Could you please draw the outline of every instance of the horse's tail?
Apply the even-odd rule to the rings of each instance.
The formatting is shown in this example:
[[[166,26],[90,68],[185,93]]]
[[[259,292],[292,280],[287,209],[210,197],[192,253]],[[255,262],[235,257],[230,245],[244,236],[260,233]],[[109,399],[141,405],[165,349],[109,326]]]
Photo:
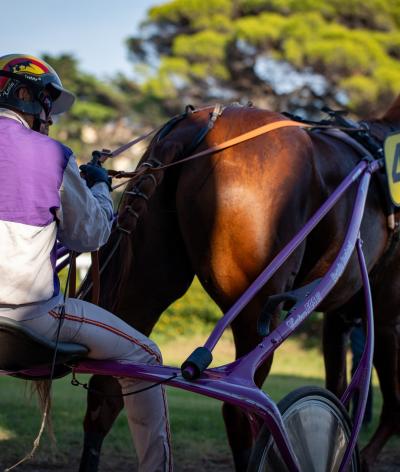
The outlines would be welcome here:
[[[135,179],[130,182],[121,201],[118,217],[118,224],[109,241],[100,252],[100,267],[104,266],[101,281],[100,305],[111,311],[116,313],[121,294],[126,288],[129,281],[129,276],[133,262],[133,245],[137,228],[147,211],[150,200],[152,196],[162,182],[165,170],[156,171],[147,163],[155,161],[162,165],[172,162],[179,157],[182,150],[181,144],[173,139],[167,138],[158,142],[153,140],[148,149],[139,163],[138,169],[142,170]],[[106,286],[108,291],[103,291]]]
[[[35,381],[31,382],[31,389],[32,393],[37,393],[40,407],[42,411],[42,422],[38,433],[33,443],[32,449],[21,459],[10,467],[6,468],[5,471],[10,471],[14,469],[29,460],[33,458],[36,452],[39,447],[41,438],[46,427],[52,444],[55,445],[56,442],[50,414],[51,410],[51,390],[52,380],[42,380],[40,381]]]
[[[55,443],[56,441],[52,422],[51,413],[52,403],[51,392],[52,380],[41,380],[37,381],[31,381],[31,389],[33,393],[37,395],[39,406],[42,413],[42,420],[52,442]]]
[[[130,234],[115,230],[112,234],[108,243],[100,252],[100,267],[105,267],[101,275],[100,288],[100,305],[104,308],[112,312],[116,311],[120,297],[126,286],[133,255]],[[107,290],[103,289],[107,286]]]

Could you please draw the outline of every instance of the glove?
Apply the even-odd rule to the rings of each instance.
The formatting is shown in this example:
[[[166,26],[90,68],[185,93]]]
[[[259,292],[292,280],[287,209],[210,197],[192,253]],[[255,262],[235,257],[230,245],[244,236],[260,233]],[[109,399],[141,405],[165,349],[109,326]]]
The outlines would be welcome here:
[[[111,185],[112,181],[111,177],[109,177],[106,169],[102,168],[100,164],[96,164],[89,162],[88,164],[82,165],[78,168],[81,170],[82,176],[85,179],[88,186],[90,188],[98,182],[102,182],[106,183],[110,191],[112,191]]]

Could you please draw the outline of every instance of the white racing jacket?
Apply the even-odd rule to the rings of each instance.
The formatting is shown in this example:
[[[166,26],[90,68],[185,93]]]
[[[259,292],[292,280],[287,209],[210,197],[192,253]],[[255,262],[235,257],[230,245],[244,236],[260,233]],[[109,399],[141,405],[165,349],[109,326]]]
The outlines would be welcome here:
[[[0,315],[19,319],[29,319],[44,313],[59,304],[62,300],[58,278],[55,272],[57,239],[70,249],[79,252],[92,251],[106,243],[111,231],[113,215],[113,206],[106,183],[97,183],[90,190],[80,176],[75,157],[70,149],[49,137],[33,131],[19,115],[9,110],[0,108]]]

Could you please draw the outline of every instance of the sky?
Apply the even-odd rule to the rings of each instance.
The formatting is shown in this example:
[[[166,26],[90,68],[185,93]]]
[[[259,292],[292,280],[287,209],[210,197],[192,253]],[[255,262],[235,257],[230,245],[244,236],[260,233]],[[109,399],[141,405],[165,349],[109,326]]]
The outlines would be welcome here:
[[[129,75],[133,74],[132,65],[127,59],[127,49],[124,42],[128,37],[137,34],[140,23],[145,19],[147,10],[151,7],[166,2],[164,0],[15,0],[7,2],[7,6],[3,10],[3,19],[0,31],[0,55],[12,53],[23,53],[38,56],[44,53],[55,55],[62,53],[71,53],[79,59],[81,69],[95,74],[100,78],[110,77],[119,71]]]

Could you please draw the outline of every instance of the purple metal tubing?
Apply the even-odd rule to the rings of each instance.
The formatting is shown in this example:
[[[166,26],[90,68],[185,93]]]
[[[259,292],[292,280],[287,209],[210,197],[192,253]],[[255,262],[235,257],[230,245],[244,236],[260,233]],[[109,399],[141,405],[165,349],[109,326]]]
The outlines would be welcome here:
[[[333,264],[317,286],[302,303],[298,304],[290,311],[285,320],[269,335],[262,340],[258,347],[239,360],[231,374],[236,379],[250,374],[252,379],[258,366],[277,349],[280,344],[293,332],[296,327],[310,315],[330,291],[343,273],[356,245],[360,264],[368,314],[368,323],[372,325],[372,303],[368,275],[358,236],[364,210],[371,174],[376,170],[375,166],[370,165],[361,177],[358,187],[352,215],[342,247]],[[350,437],[339,471],[344,471],[348,465],[355,446],[365,409],[372,362],[372,329],[368,329],[367,345],[356,373],[344,397],[345,401],[354,389],[360,390],[360,401],[357,412],[357,420]],[[288,245],[284,250],[288,249]]]
[[[57,259],[59,259],[70,253],[70,250],[68,249],[64,246],[59,243],[57,243],[56,255]]]
[[[372,370],[374,345],[374,334],[373,305],[367,267],[362,249],[362,241],[358,238],[356,246],[363,284],[366,309],[366,341],[363,354],[351,381],[341,399],[342,404],[347,405],[355,391],[358,390],[359,394],[359,399],[352,431],[348,447],[345,453],[339,472],[344,471],[346,466],[349,462],[361,428],[366,406]]]
[[[321,220],[350,186],[365,170],[369,164],[365,161],[361,161],[349,175],[344,180],[315,214],[310,219],[306,224],[299,232],[271,262],[234,304],[224,315],[218,322],[204,345],[208,349],[212,351],[225,330],[242,310],[281,266]],[[373,172],[379,168],[378,163],[372,171]],[[376,161],[370,164],[371,167]]]
[[[296,305],[289,312],[285,320],[278,327],[262,340],[258,347],[242,358],[240,364],[235,370],[235,375],[243,375],[249,371],[253,377],[256,370],[277,348],[285,339],[290,336],[300,323],[306,319],[316,308],[334,286],[344,271],[355,247],[363,215],[369,182],[371,177],[370,171],[366,171],[362,176],[359,184],[351,218],[343,244],[335,260],[318,285],[312,290],[307,298],[303,302]],[[287,250],[288,246],[283,250]]]
[[[185,380],[181,375],[180,369],[164,366],[133,365],[116,361],[105,361],[85,360],[76,365],[75,373],[83,373],[105,375],[111,375],[119,377],[132,377],[155,382],[169,378],[176,373],[177,377],[168,381],[168,385],[176,387],[223,401],[226,401],[261,417],[267,425],[273,436],[289,470],[295,472],[301,472],[292,448],[279,411],[276,405],[267,394],[260,390],[249,377],[241,379],[230,378],[229,374],[234,363],[215,369],[208,369],[194,382]]]
[[[277,444],[290,471],[301,472],[299,468],[283,423],[281,415],[276,405],[267,394],[260,390],[248,376],[242,379],[230,378],[229,374],[236,364],[232,363],[218,368],[207,369],[196,382],[187,381],[181,375],[180,368],[165,366],[152,366],[115,361],[104,361],[87,359],[80,362],[74,368],[75,373],[106,375],[121,377],[130,377],[142,379],[151,382],[157,382],[168,379],[174,375],[177,377],[168,381],[168,386],[172,386],[230,403],[238,406],[244,410],[261,417],[271,432]],[[33,376],[43,376],[49,374],[49,367],[44,366],[18,372]],[[0,375],[11,373],[0,371]]]
[[[58,273],[67,266],[68,266],[70,261],[70,257],[68,255],[67,257],[58,263],[56,267],[56,272]]]
[[[253,378],[256,369],[294,330],[313,311],[335,284],[345,269],[356,244],[364,210],[368,187],[372,172],[379,168],[379,164],[362,162],[354,170],[342,183],[325,203],[314,215],[299,234],[285,247],[225,316],[225,327],[228,318],[233,319],[236,314],[273,274],[331,208],[355,180],[361,176],[351,219],[341,250],[325,276],[305,301],[292,309],[287,318],[249,354],[234,362],[222,367],[205,371],[195,383],[177,379],[171,380],[170,384],[187,390],[203,394],[232,403],[252,413],[260,415],[270,429],[283,458],[290,470],[297,470],[296,462],[280,414],[269,398],[254,385]],[[119,368],[117,375],[132,375],[155,381],[180,371],[167,370],[162,377],[150,375],[147,366],[138,367],[128,366],[123,373]],[[339,470],[344,470],[351,458],[358,432],[354,429]],[[91,373],[95,367],[92,361],[85,361],[79,365],[77,371]],[[105,364],[102,363],[97,373],[104,373]],[[109,374],[115,374],[115,363],[110,368]],[[363,281],[368,285],[368,278],[363,274]],[[360,405],[360,412],[365,407],[365,403]],[[220,324],[217,330],[217,339],[219,334]]]

